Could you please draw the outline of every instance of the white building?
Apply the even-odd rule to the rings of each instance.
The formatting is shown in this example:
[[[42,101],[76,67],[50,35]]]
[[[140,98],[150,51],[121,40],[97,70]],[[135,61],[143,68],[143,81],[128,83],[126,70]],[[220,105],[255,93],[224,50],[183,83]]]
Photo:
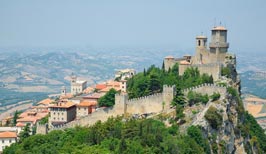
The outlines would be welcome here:
[[[128,80],[126,79],[130,78],[136,74],[136,71],[133,69],[122,69],[124,70],[120,70],[115,73],[115,78],[120,78],[122,80]]]
[[[5,148],[9,146],[13,143],[16,143],[17,139],[17,133],[15,132],[10,132],[6,131],[8,132],[0,132],[0,153],[2,153]]]
[[[72,76],[71,79],[71,94],[74,95],[81,93],[87,88],[87,81],[77,80],[77,77],[76,76]]]

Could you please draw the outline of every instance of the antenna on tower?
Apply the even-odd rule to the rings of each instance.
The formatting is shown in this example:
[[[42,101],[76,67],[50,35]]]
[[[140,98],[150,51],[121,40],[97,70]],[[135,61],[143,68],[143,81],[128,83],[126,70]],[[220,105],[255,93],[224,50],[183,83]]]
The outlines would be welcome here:
[[[222,22],[220,20],[219,26],[223,25],[222,24]]]

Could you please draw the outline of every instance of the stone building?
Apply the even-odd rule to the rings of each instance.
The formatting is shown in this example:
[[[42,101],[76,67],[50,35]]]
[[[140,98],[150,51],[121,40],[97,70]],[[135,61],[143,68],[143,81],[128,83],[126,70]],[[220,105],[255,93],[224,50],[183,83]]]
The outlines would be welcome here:
[[[214,80],[218,80],[221,76],[221,72],[223,67],[224,67],[228,64],[227,62],[236,57],[233,55],[228,53],[229,43],[227,43],[227,30],[225,27],[221,26],[215,26],[212,30],[211,38],[211,42],[209,44],[209,49],[207,46],[207,37],[202,35],[196,37],[196,52],[194,56],[185,56],[182,58],[175,58],[171,56],[169,56],[165,57],[164,61],[165,69],[168,70],[174,66],[177,62],[179,65],[179,75],[183,75],[183,74],[187,68],[192,68],[190,67],[198,68],[199,72],[202,74],[207,73],[205,74],[212,75],[212,76]]]
[[[76,104],[71,102],[59,102],[51,106],[49,106],[50,115],[49,120],[49,126],[58,125],[62,124],[67,123],[75,119],[76,117]]]
[[[95,111],[97,103],[98,102],[92,101],[94,102],[85,101],[84,101],[80,102],[80,103],[75,106],[77,106],[76,109],[76,114],[77,114],[76,116],[77,118],[89,115],[90,114]]]
[[[72,75],[71,78],[71,94],[74,95],[81,93],[87,88],[87,81],[79,80],[78,81],[76,76]],[[63,91],[62,92],[63,94]]]

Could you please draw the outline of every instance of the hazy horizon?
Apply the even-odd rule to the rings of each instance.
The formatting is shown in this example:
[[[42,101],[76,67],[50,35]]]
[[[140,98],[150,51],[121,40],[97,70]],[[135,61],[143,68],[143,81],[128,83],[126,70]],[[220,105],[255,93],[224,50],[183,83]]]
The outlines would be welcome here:
[[[151,0],[143,1],[139,0],[133,1],[123,1],[119,0],[109,1],[97,0],[99,1],[87,1],[83,0],[73,1],[64,0],[52,1],[35,1],[31,0],[27,1],[3,0],[0,3],[0,47],[5,49],[14,48],[85,48],[95,50],[154,50],[181,51],[190,53],[194,51],[195,41],[195,36],[202,34],[207,35],[210,41],[210,30],[215,25],[222,25],[227,27],[228,31],[228,41],[230,44],[229,51],[236,52],[262,52],[265,50],[263,45],[265,40],[266,32],[263,30],[266,25],[266,2],[262,0],[244,2],[239,0],[233,1],[226,0],[221,2],[216,0],[196,1],[189,0],[184,2],[155,0]]]

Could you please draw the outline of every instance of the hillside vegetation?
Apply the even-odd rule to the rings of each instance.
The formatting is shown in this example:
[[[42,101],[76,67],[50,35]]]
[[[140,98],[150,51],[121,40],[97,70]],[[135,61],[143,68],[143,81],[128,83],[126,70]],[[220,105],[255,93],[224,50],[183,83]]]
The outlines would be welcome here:
[[[128,87],[130,98],[139,97],[163,91],[161,86],[165,84],[172,85],[176,85],[177,90],[171,105],[175,108],[175,114],[170,116],[159,115],[153,119],[134,119],[130,117],[112,117],[103,123],[99,121],[91,127],[79,127],[63,130],[59,130],[53,131],[46,135],[34,135],[23,139],[4,150],[4,154],[46,154],[69,153],[77,154],[90,153],[101,154],[110,153],[121,154],[125,153],[136,154],[148,153],[163,154],[203,154],[234,153],[237,148],[236,145],[240,146],[243,145],[243,149],[248,153],[266,153],[266,136],[263,129],[257,123],[253,116],[245,112],[243,104],[238,91],[232,87],[227,87],[227,95],[220,99],[221,95],[217,93],[210,94],[210,100],[208,95],[202,95],[195,93],[190,93],[186,98],[183,94],[181,89],[205,83],[213,83],[212,77],[204,74],[200,75],[197,69],[187,69],[183,76],[178,76],[178,69],[177,64],[173,69],[168,71],[152,66],[143,72],[138,74],[128,81]],[[206,103],[211,104],[201,120],[200,121],[206,120],[206,125],[198,126],[189,125],[191,124],[185,112],[194,106],[203,106],[207,110]],[[217,106],[230,106],[223,111]],[[110,93],[110,98],[113,98],[115,91]],[[110,100],[108,95],[103,101]],[[233,140],[226,141],[229,136]],[[187,126],[185,129],[181,130],[185,125]],[[194,113],[196,117],[198,113]],[[238,141],[241,141],[240,145]]]
[[[127,89],[129,96],[129,98],[133,98],[145,96],[155,93],[161,92],[162,90],[163,85],[175,85],[179,89],[189,88],[190,87],[199,85],[205,83],[213,83],[213,77],[206,74],[200,75],[200,74],[197,68],[188,68],[184,73],[182,76],[179,76],[178,64],[177,64],[172,67],[173,68],[168,71],[164,70],[164,65],[161,69],[153,65],[147,69],[147,72],[144,68],[144,72],[139,73],[132,78],[128,80],[127,85]]]

